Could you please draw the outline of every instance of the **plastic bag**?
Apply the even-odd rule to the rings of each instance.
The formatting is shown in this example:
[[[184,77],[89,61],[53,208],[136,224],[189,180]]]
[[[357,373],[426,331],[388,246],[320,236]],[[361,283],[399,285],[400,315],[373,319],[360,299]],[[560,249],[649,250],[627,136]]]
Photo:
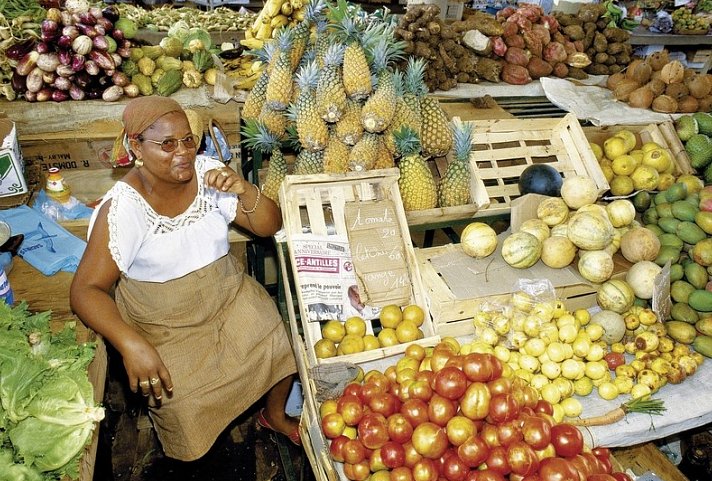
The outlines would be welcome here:
[[[33,208],[53,220],[60,222],[66,220],[72,220],[91,217],[93,210],[77,200],[74,196],[70,197],[69,201],[65,203],[61,203],[53,199],[47,195],[45,190],[41,189],[37,195],[34,203]]]

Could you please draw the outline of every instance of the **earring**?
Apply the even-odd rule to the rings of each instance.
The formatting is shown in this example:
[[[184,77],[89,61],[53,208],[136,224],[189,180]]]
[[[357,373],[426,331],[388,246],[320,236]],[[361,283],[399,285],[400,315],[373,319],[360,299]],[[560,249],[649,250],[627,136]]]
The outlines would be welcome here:
[[[142,159],[138,158],[137,157],[134,161],[134,166],[138,168],[142,167],[144,163]]]

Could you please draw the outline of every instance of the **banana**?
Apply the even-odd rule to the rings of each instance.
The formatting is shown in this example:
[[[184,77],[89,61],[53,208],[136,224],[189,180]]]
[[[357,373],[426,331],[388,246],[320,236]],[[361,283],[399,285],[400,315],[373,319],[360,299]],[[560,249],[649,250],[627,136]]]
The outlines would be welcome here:
[[[273,29],[270,25],[269,23],[262,25],[259,30],[255,36],[256,38],[265,40],[268,39],[272,38],[273,34]]]
[[[282,4],[281,9],[281,14],[287,16],[291,14],[293,10],[293,6],[292,5],[289,1],[286,1]]]
[[[289,24],[289,18],[286,16],[281,14],[276,16],[271,20],[270,25],[271,27],[276,29],[277,28],[285,26]]]
[[[282,0],[267,0],[262,10],[265,11],[267,16],[271,18],[277,16],[280,12],[282,5]]]
[[[264,39],[258,38],[253,38],[247,39],[240,40],[240,44],[244,46],[249,49],[259,49],[263,47],[264,45]]]

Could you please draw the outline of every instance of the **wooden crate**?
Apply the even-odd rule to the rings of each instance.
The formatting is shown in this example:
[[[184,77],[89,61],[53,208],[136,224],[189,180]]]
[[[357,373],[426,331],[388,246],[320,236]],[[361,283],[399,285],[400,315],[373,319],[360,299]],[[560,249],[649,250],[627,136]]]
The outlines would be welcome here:
[[[511,201],[520,196],[518,181],[521,174],[529,165],[542,163],[550,165],[565,177],[578,175],[590,177],[594,180],[600,194],[608,190],[609,185],[603,174],[575,115],[568,113],[565,117],[554,119],[503,119],[484,121],[475,121],[475,134],[473,140],[473,149],[470,159],[473,175],[478,183],[482,183],[490,202],[489,207],[480,209],[476,216],[481,217],[509,213]]]
[[[461,255],[466,258],[459,243],[429,248],[416,249],[415,254],[428,300],[429,307],[437,333],[441,336],[461,336],[474,334],[473,317],[486,302],[507,302],[510,293],[487,296],[458,297],[448,285],[432,261],[436,258],[445,254]],[[597,286],[577,275],[574,282],[557,285],[556,278],[558,270],[546,268],[550,279],[555,287],[557,297],[565,302],[567,309],[589,308],[596,303]],[[499,253],[495,252],[483,273],[472,273],[472,284],[479,286],[488,283],[501,283],[501,279],[494,272],[506,265]],[[619,255],[614,255],[614,277],[626,272],[631,265]],[[522,270],[521,277],[530,279],[533,275],[527,270]],[[504,292],[511,286],[504,286]],[[566,275],[569,279],[574,276]],[[543,265],[540,260],[538,265]]]
[[[417,304],[427,313],[421,328],[425,338],[413,342],[424,345],[433,345],[439,342],[426,306],[424,293],[398,188],[398,169],[387,169],[366,172],[335,175],[287,176],[281,187],[280,197],[292,271],[294,276],[301,323],[307,354],[307,363],[309,367],[322,363],[348,362],[361,363],[402,354],[409,343],[324,359],[317,359],[313,345],[322,338],[320,322],[308,320],[309,316],[299,285],[297,264],[292,246],[295,236],[308,232],[316,239],[340,238],[346,236],[345,211],[348,203],[365,203],[378,200],[391,200],[403,243],[403,251],[411,284],[408,288],[410,297],[408,304]],[[368,329],[372,332],[375,323],[367,319]],[[333,226],[326,223],[329,218],[333,219]]]
[[[635,148],[637,149],[647,142],[654,142],[668,150],[675,166],[674,175],[695,174],[695,170],[691,166],[689,156],[686,151],[675,130],[674,124],[670,121],[666,121],[658,124],[640,125],[622,125],[603,127],[584,127],[583,130],[588,141],[597,143],[602,147],[605,140],[621,130],[628,130],[635,134],[637,143]]]

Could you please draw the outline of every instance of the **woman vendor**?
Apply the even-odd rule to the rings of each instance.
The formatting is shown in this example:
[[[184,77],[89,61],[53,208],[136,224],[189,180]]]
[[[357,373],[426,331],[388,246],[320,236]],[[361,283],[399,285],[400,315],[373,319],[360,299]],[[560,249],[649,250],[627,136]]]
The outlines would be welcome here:
[[[291,347],[278,310],[265,289],[243,271],[242,264],[229,254],[228,227],[231,221],[259,236],[271,236],[282,226],[279,207],[245,179],[216,160],[196,153],[198,141],[181,106],[171,98],[151,96],[132,99],[124,109],[123,120],[127,150],[134,161],[134,166],[103,198],[90,220],[88,245],[73,280],[70,293],[71,308],[90,327],[115,347],[122,357],[131,390],[147,396],[150,415],[166,456],[188,462],[203,457],[229,423],[265,395],[265,406],[256,417],[261,425],[288,436],[299,445],[298,422],[283,412],[296,366]]]

